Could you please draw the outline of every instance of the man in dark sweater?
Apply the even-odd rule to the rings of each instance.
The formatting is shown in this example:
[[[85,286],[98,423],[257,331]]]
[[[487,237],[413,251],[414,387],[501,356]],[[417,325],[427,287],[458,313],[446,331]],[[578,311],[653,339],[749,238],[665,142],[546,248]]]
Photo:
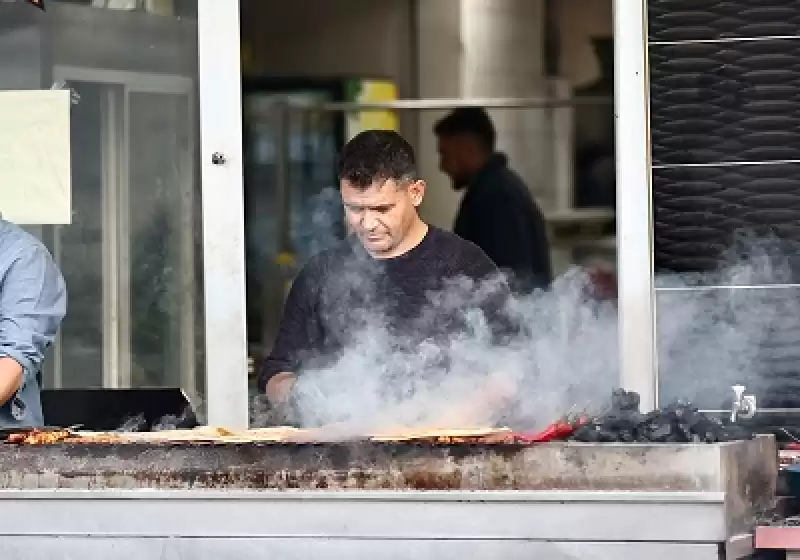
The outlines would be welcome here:
[[[454,233],[478,245],[503,270],[510,273],[522,290],[547,287],[552,280],[551,258],[544,217],[528,188],[518,174],[509,168],[506,156],[495,151],[496,133],[493,123],[485,110],[480,108],[458,108],[436,123],[434,130],[437,137],[441,170],[451,178],[454,190],[466,189],[455,222]]]
[[[425,193],[425,182],[417,178],[413,150],[401,136],[391,131],[372,130],[358,134],[344,147],[339,164],[341,195],[351,236],[339,245],[311,258],[295,279],[288,296],[276,341],[260,372],[260,386],[274,406],[290,401],[297,377],[308,371],[333,367],[349,350],[356,351],[360,340],[379,330],[388,334],[384,337],[387,362],[396,352],[412,358],[421,344],[444,347],[455,334],[476,329],[468,317],[470,309],[482,312],[489,320],[491,338],[507,333],[494,319],[508,292],[503,282],[488,283],[499,271],[482,250],[472,243],[422,222],[417,212]],[[458,297],[441,296],[448,285],[461,277]],[[432,355],[433,365],[440,368],[447,357]],[[473,289],[477,283],[483,283],[481,290]]]

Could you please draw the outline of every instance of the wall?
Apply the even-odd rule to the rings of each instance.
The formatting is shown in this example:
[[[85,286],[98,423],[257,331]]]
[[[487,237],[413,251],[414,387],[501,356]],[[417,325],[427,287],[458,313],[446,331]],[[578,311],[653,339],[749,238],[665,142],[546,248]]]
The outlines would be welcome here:
[[[462,91],[462,79],[464,59],[464,45],[461,26],[462,0],[437,0],[433,2],[422,0],[419,5],[418,14],[419,27],[418,44],[419,53],[418,80],[420,98],[460,98]],[[434,123],[445,113],[440,111],[426,111],[419,114],[419,137],[417,145],[420,173],[428,181],[428,189],[422,208],[423,219],[444,228],[450,228],[461,196],[451,188],[449,179],[439,171],[435,137],[431,134]]]
[[[250,49],[247,72],[254,75],[267,74],[301,76],[332,76],[383,77],[395,80],[403,97],[414,96],[414,89],[412,35],[412,4],[411,0],[302,0],[279,2],[260,0],[242,0],[242,38]]]
[[[559,47],[559,75],[568,79],[573,86],[577,88],[588,85],[595,81],[600,75],[599,66],[590,40],[595,37],[611,37],[613,33],[612,0],[558,0],[554,4],[557,13],[555,19],[558,25]]]
[[[462,95],[467,98],[540,97],[544,96],[544,3],[538,0],[464,0],[462,31],[465,44],[465,60]],[[553,158],[549,157],[552,136],[547,128],[549,122],[547,116],[541,109],[498,109],[491,112],[498,134],[498,150],[507,154],[511,165],[525,180],[543,209],[552,208],[555,202],[555,186],[550,183],[548,170]]]
[[[422,98],[528,97],[540,95],[543,73],[544,20],[543,3],[539,0],[437,0],[433,2],[420,2],[418,13],[419,25],[419,91]],[[547,189],[536,180],[542,163],[537,134],[541,129],[541,113],[535,111],[505,110],[492,112],[498,131],[498,147],[509,154],[513,166],[527,178],[539,199],[546,198]],[[443,113],[431,111],[420,116],[419,139],[421,171],[430,183],[423,211],[424,218],[437,225],[450,228],[461,197],[450,188],[449,180],[439,172],[432,126]]]

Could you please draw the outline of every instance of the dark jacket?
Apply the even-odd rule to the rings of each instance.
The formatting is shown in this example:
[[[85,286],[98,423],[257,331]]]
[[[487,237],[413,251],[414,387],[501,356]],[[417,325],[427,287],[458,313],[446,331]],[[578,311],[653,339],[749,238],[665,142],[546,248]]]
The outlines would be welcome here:
[[[491,156],[486,166],[472,178],[460,206],[453,231],[461,237],[478,245],[494,262],[499,268],[512,273],[516,285],[521,289],[542,288],[548,286],[552,280],[551,257],[544,216],[524,182],[508,165],[506,155],[497,153]]]

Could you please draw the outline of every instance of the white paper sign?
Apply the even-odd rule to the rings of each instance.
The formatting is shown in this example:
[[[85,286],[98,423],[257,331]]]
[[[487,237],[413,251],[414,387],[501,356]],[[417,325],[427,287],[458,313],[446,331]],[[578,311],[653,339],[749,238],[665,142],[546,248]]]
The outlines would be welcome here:
[[[0,91],[0,214],[8,221],[22,225],[57,224],[70,224],[71,215],[70,90],[59,90]]]

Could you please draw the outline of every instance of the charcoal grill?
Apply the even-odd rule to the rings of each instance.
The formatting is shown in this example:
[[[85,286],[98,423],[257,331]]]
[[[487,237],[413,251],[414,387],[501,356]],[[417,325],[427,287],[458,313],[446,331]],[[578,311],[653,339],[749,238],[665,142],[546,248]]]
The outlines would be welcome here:
[[[429,558],[647,558],[718,559],[722,549],[726,558],[740,558],[751,551],[753,523],[759,511],[769,506],[774,495],[777,461],[774,438],[767,436],[748,441],[713,444],[597,444],[559,443],[536,446],[473,444],[450,445],[360,442],[329,444],[123,444],[60,444],[44,446],[0,445],[0,544],[5,552],[25,548],[25,558],[119,558],[118,550],[142,557],[177,558],[261,558],[265,554],[288,558],[385,558],[390,550],[402,550],[404,557]]]

